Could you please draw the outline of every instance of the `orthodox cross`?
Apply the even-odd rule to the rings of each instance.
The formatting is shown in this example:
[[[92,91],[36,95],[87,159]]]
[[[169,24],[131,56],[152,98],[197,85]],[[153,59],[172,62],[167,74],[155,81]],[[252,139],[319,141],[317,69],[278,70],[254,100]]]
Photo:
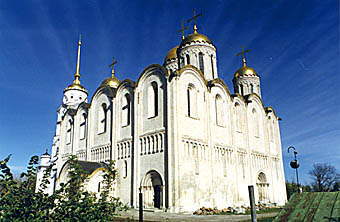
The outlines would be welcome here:
[[[242,58],[243,66],[246,66],[246,63],[245,54],[251,51],[248,49],[246,51],[244,47],[242,47],[242,51],[236,54],[236,56],[240,56],[241,54]]]
[[[185,37],[185,30],[186,30],[189,28],[185,26],[183,20],[181,23],[181,29],[177,31],[182,33],[182,39],[186,38]]]
[[[114,65],[118,63],[117,62],[113,56],[112,63],[108,66],[113,70],[111,71],[112,75],[115,73],[114,69]]]
[[[197,25],[197,18],[201,16],[203,16],[203,14],[202,13],[196,14],[196,10],[194,8],[193,11],[193,17],[191,17],[191,18],[187,20],[187,24],[188,23],[192,21],[194,21],[194,25]]]

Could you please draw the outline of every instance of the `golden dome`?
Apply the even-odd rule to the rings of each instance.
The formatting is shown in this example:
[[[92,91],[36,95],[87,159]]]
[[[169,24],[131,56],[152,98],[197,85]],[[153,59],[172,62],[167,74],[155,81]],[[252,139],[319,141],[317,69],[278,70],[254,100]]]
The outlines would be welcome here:
[[[168,51],[168,52],[165,58],[165,61],[169,61],[173,59],[176,59],[177,57],[177,52],[178,46],[175,47]]]
[[[101,84],[103,86],[108,86],[113,88],[117,88],[119,86],[120,82],[115,76],[111,76],[113,77],[110,77],[104,80]]]
[[[182,46],[183,46],[192,42],[201,42],[208,43],[212,44],[212,41],[206,36],[197,32],[196,30],[195,32],[189,35],[182,40],[181,45]]]
[[[64,91],[70,90],[73,89],[82,91],[86,93],[87,93],[87,90],[79,83],[77,83],[73,82],[73,83],[64,89]]]
[[[243,67],[239,69],[235,72],[234,77],[236,78],[240,76],[257,76],[257,75],[256,71],[252,68],[247,66],[243,66]]]

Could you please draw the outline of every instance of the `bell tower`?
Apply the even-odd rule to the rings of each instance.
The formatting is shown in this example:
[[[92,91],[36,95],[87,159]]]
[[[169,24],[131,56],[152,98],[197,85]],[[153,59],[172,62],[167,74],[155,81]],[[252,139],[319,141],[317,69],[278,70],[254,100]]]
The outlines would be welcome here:
[[[80,56],[82,41],[81,43],[81,38],[80,36],[78,43],[78,51],[77,58],[76,71],[74,75],[74,78],[73,83],[66,88],[64,89],[63,104],[67,106],[76,107],[81,103],[85,101],[86,103],[87,99],[88,93],[86,89],[80,83]]]

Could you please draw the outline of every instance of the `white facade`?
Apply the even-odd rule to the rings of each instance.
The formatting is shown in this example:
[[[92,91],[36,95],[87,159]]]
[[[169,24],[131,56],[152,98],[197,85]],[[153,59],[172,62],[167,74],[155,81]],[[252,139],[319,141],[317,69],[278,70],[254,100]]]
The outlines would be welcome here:
[[[115,159],[119,174],[114,193],[125,203],[137,208],[139,187],[144,195],[144,207],[166,209],[172,212],[194,211],[203,206],[222,208],[249,204],[247,185],[254,185],[256,201],[283,205],[286,201],[285,181],[282,162],[280,133],[278,119],[273,109],[264,105],[261,99],[258,76],[258,90],[241,95],[237,93],[233,94],[218,76],[216,53],[216,48],[206,36],[200,34],[195,31],[192,35],[188,35],[166,58],[164,65],[150,65],[141,74],[137,81],[125,80],[119,83],[116,88],[103,84],[98,88],[88,104],[84,93],[78,103],[70,105],[65,102],[58,110],[57,130],[53,141],[51,162],[56,163],[51,178],[51,186],[57,188],[59,183],[65,179],[66,163],[68,156],[72,154],[77,156],[79,160],[93,162],[104,162]],[[96,193],[96,187],[100,186],[102,169],[92,171],[88,188]],[[234,83],[246,76],[234,76]],[[71,94],[65,89],[65,96]]]

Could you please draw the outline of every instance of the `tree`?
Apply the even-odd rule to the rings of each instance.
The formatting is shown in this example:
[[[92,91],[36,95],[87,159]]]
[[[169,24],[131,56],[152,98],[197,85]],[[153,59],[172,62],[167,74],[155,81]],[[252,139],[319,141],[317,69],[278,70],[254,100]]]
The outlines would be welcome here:
[[[337,183],[339,183],[339,180],[340,176],[337,172],[336,168],[333,166],[329,164],[324,163],[320,163],[318,164],[313,164],[313,169],[309,171],[309,174],[313,180],[312,185],[314,191],[321,192],[327,192],[331,191],[335,188]]]
[[[46,170],[43,178],[42,183],[37,192],[35,192],[35,188],[38,160],[38,156],[33,156],[28,164],[27,171],[21,174],[22,181],[14,179],[10,169],[7,164],[10,156],[0,162],[0,221],[114,221],[118,211],[127,209],[120,201],[119,198],[112,197],[112,191],[117,174],[114,161],[112,161],[107,165],[103,180],[104,186],[99,200],[95,194],[89,192],[84,189],[84,183],[88,176],[74,156],[69,159],[69,164],[68,181],[64,184],[60,184],[61,188],[51,195],[44,194],[43,191],[47,186],[52,166]]]
[[[286,184],[287,198],[290,199],[290,198],[293,194],[294,193],[298,191],[298,188],[297,183],[293,182],[294,181],[290,182],[287,179]],[[303,192],[309,192],[311,191],[311,187],[308,185],[304,185],[300,184],[300,186]]]

